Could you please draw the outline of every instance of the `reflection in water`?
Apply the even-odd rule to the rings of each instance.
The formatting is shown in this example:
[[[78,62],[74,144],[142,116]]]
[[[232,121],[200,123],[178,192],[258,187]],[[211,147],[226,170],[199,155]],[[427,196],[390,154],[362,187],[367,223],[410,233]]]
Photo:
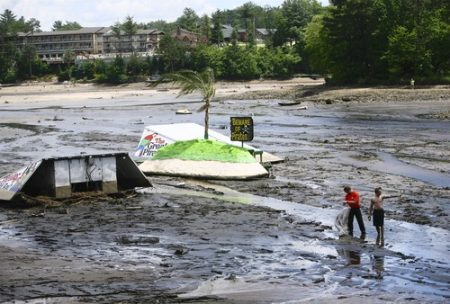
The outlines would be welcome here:
[[[347,267],[349,265],[360,265],[361,263],[361,253],[359,252],[346,249],[342,248],[337,249],[337,251],[340,256],[346,259],[347,263]]]
[[[376,274],[376,278],[381,280],[382,278],[383,280],[384,265],[384,256],[380,255],[379,256],[375,255],[374,254],[371,258],[372,268],[373,270]]]
[[[338,248],[337,251],[340,256],[346,260],[346,266],[361,265],[361,251],[355,251],[343,248]],[[370,262],[374,273],[374,277],[379,280],[383,279],[383,274],[385,271],[385,255],[370,255]]]

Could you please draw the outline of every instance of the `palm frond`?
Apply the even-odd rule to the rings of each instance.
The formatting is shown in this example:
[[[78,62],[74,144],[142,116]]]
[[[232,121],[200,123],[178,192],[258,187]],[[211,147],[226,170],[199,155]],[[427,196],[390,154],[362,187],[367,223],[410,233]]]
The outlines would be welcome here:
[[[200,92],[204,98],[204,100],[209,100],[215,95],[214,82],[214,77],[212,69],[208,69],[200,73],[190,70],[181,70],[177,72],[164,74],[155,82],[150,85],[150,87],[155,87],[159,85],[164,82],[171,82],[175,84],[180,86],[180,90],[177,97],[185,95],[190,94],[196,91]]]

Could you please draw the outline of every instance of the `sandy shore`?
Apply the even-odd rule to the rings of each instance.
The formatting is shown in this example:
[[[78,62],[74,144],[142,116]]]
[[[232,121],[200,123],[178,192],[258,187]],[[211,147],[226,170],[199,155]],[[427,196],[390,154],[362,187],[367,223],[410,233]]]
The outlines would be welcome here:
[[[138,96],[156,97],[170,94],[176,96],[178,89],[170,84],[164,84],[156,88],[152,88],[146,83],[137,83],[115,86],[111,86],[77,83],[36,83],[27,83],[16,86],[9,86],[1,88],[0,93],[0,104],[5,104],[30,105],[44,101],[48,103],[52,102],[56,103],[65,104],[78,101],[81,99],[91,100],[93,104],[100,99],[117,99]],[[220,98],[252,92],[283,92],[291,90],[299,86],[323,84],[323,80],[315,80],[308,78],[296,78],[291,80],[281,81],[269,81],[229,82],[216,82],[216,97]]]

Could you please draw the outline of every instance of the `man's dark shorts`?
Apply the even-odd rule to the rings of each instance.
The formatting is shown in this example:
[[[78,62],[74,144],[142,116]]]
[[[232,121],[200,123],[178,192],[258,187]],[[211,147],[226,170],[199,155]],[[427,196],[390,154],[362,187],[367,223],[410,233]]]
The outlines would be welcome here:
[[[373,222],[374,226],[384,226],[384,210],[382,209],[375,209],[373,212]]]

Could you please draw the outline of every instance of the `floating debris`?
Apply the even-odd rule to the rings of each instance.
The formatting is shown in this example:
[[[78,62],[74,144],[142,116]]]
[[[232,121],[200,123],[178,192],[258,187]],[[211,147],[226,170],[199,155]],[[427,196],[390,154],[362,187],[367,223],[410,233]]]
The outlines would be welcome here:
[[[176,111],[176,114],[192,114],[192,112],[190,110],[186,109],[180,109]]]

